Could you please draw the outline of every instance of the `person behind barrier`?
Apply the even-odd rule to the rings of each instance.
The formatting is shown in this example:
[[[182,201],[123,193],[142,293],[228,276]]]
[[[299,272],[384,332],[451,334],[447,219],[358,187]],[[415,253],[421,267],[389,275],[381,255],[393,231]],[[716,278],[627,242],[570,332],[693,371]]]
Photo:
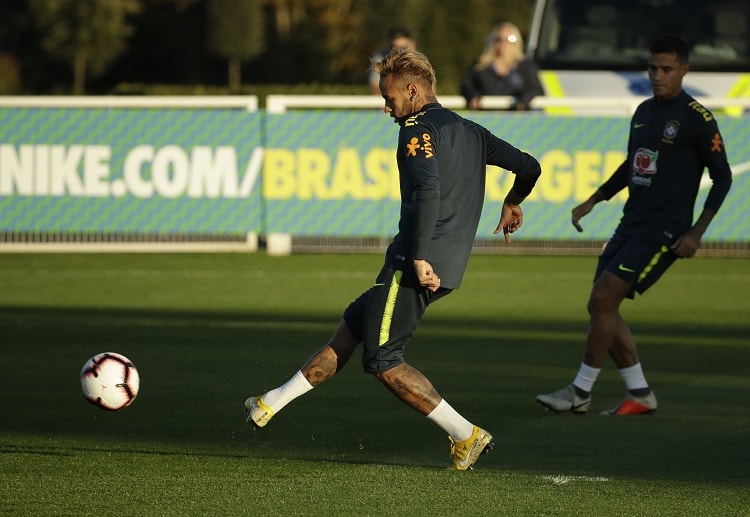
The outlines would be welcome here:
[[[399,48],[416,49],[416,42],[410,30],[404,27],[394,27],[388,30],[387,41],[387,45],[377,51],[370,59],[371,63],[378,63],[394,48]],[[379,80],[379,75],[371,66],[370,70],[368,75],[371,93],[380,97]]]
[[[525,58],[523,39],[517,26],[509,22],[504,22],[495,26],[486,39],[485,49],[473,65],[467,71],[461,85],[461,94],[466,100],[467,108],[474,110],[480,109],[480,101],[483,96],[511,96],[515,99],[510,110],[529,110],[530,102],[534,97],[544,95],[544,91],[538,76],[538,66],[531,60]]]

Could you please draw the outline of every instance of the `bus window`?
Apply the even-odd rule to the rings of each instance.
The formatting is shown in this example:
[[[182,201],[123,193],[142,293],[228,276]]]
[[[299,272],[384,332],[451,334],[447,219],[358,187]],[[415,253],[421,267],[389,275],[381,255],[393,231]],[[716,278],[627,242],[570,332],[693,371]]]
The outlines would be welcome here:
[[[539,0],[536,7],[528,49],[531,56],[543,69],[620,70],[642,70],[648,54],[647,48],[651,40],[659,34],[668,33],[680,34],[692,43],[691,60],[691,71],[750,72],[750,3],[745,0],[600,0]]]
[[[636,105],[628,99],[651,96],[651,91],[646,72],[649,45],[656,36],[666,33],[680,34],[691,43],[690,71],[682,85],[691,96],[718,99],[716,104],[706,107],[735,116],[750,112],[750,0],[537,0],[528,39],[527,55],[538,64],[540,77],[547,97],[575,97],[604,100],[607,109],[581,107],[590,105],[580,100],[574,110],[567,104],[547,104],[559,107],[544,109],[549,113],[622,113],[622,104],[606,103],[607,98],[619,98],[629,107]]]

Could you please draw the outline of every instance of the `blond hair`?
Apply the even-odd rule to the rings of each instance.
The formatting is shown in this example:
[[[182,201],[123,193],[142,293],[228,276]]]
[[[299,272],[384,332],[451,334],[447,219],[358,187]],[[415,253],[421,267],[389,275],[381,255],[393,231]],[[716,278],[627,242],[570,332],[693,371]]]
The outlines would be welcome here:
[[[514,24],[510,22],[504,22],[495,26],[486,39],[484,50],[478,59],[475,65],[475,70],[481,70],[488,67],[494,60],[496,56],[496,48],[495,41],[499,36],[503,29],[510,31],[516,37],[516,41],[512,48],[512,53],[509,57],[509,65],[513,66],[524,59],[524,43],[519,28]]]
[[[404,48],[393,48],[380,62],[372,63],[373,70],[382,76],[391,75],[395,78],[407,82],[421,82],[431,87],[435,84],[436,80],[435,72],[428,58],[422,53],[416,50]]]

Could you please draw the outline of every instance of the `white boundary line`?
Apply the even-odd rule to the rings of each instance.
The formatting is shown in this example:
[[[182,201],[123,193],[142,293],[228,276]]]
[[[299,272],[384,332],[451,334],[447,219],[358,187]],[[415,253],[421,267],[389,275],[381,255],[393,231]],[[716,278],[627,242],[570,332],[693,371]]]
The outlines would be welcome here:
[[[564,485],[568,483],[573,481],[594,482],[608,482],[611,480],[609,478],[598,476],[579,476],[557,475],[548,475],[543,477],[544,480],[550,481],[554,484],[558,486]]]

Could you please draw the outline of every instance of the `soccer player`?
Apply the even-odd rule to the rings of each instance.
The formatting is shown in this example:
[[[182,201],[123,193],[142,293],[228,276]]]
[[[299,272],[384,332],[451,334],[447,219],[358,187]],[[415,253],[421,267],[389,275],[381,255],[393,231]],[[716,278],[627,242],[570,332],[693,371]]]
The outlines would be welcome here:
[[[507,243],[522,224],[523,216],[520,204],[531,191],[542,170],[536,159],[492,134],[485,128],[442,107],[433,93],[435,73],[427,57],[413,49],[393,49],[382,61],[372,65],[380,76],[379,87],[385,102],[384,110],[400,127],[397,151],[401,197],[400,217],[397,234],[386,251],[385,262],[373,285],[348,306],[332,337],[284,384],[262,395],[248,398],[245,403],[249,422],[261,428],[289,402],[334,376],[345,364],[359,343],[363,344],[362,367],[385,385],[395,396],[437,424],[449,435],[451,456],[456,470],[470,469],[482,453],[493,446],[491,434],[470,422],[443,399],[428,379],[404,360],[404,349],[428,307],[460,286],[477,230],[484,198],[487,164],[500,167],[515,173],[514,184],[505,197],[495,235],[502,231]]]
[[[700,246],[701,239],[730,189],[732,175],[717,122],[711,113],[683,90],[682,82],[689,69],[689,45],[681,36],[665,35],[654,40],[649,50],[648,75],[654,95],[636,109],[631,121],[627,157],[607,181],[584,202],[572,209],[572,223],[579,232],[583,230],[579,222],[599,202],[610,199],[626,186],[630,193],[620,222],[599,258],[588,305],[590,320],[582,364],[573,382],[561,390],[535,397],[539,403],[556,412],[586,413],[590,406],[592,389],[608,353],[618,368],[627,389],[626,397],[620,404],[603,414],[634,415],[652,413],[657,409],[657,400],[644,375],[633,337],[619,310],[622,300],[646,292],[677,259],[693,257]],[[699,217],[692,221],[703,168],[707,168],[713,183]]]

